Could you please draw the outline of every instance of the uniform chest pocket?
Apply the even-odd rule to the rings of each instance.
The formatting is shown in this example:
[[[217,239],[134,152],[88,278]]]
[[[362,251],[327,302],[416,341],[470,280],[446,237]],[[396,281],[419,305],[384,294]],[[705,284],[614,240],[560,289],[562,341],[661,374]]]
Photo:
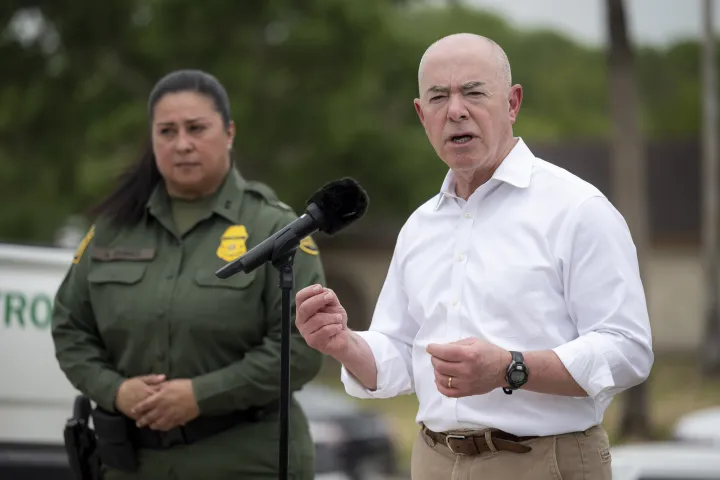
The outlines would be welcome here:
[[[91,299],[98,323],[103,324],[108,324],[121,319],[137,318],[136,306],[140,299],[141,288],[140,284],[145,276],[147,265],[143,263],[133,262],[118,262],[104,263],[100,262],[94,265],[89,273],[88,278]]]
[[[249,317],[256,318],[263,315],[262,294],[262,282],[256,270],[249,274],[239,273],[227,279],[221,279],[216,277],[213,271],[202,269],[195,274],[194,281],[199,290],[203,304],[203,308],[219,325],[228,323],[237,324],[238,319]]]

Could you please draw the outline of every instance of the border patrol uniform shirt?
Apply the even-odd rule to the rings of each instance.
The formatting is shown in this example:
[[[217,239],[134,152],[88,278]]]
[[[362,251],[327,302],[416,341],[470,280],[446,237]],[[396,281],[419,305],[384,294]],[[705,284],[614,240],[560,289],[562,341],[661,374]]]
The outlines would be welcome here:
[[[520,138],[489,181],[476,190],[466,201],[456,196],[453,173],[449,172],[440,193],[416,210],[402,227],[369,331],[360,333],[372,350],[378,370],[377,389],[369,392],[343,367],[341,377],[349,394],[362,398],[384,398],[416,392],[420,405],[416,420],[437,432],[464,429],[497,428],[519,436],[543,436],[583,430],[600,423],[613,395],[646,379],[653,362],[650,324],[633,241],[623,218],[599,190],[566,171],[535,157]],[[508,396],[499,388],[487,394],[456,399],[442,396],[435,387],[433,368],[426,347],[431,343],[448,343],[469,337],[478,337],[508,350],[525,351],[553,350],[574,379],[589,395],[581,398],[543,394],[520,389]]]
[[[106,410],[115,411],[114,400],[120,384],[127,378],[154,373],[166,375],[168,379],[191,378],[201,415],[217,415],[269,404],[280,397],[281,295],[277,270],[268,263],[249,274],[241,273],[225,280],[215,277],[215,271],[244,253],[295,219],[296,215],[276,199],[272,190],[262,184],[245,181],[233,167],[226,180],[194,222],[188,220],[186,210],[174,212],[189,229],[182,236],[176,229],[170,198],[161,184],[155,191],[147,204],[147,215],[135,226],[119,229],[102,220],[93,228],[81,246],[70,270],[57,293],[52,331],[60,366],[72,384]],[[293,321],[291,388],[295,391],[319,373],[323,356],[308,346],[296,330]],[[315,243],[308,237],[295,255],[295,291],[311,284],[326,282]]]

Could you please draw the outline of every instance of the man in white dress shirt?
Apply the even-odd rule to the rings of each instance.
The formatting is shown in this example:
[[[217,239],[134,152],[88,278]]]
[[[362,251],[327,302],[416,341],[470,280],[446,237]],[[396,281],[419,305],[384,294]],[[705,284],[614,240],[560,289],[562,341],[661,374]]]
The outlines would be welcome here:
[[[349,331],[346,314],[334,292],[315,285],[297,292],[297,326],[309,345],[340,361],[347,393],[360,398],[384,398],[415,393],[420,403],[417,418],[420,430],[412,452],[412,479],[611,479],[608,437],[602,426],[603,414],[614,395],[647,379],[653,363],[650,324],[633,241],[624,219],[598,189],[564,170],[536,157],[513,132],[523,96],[522,86],[512,84],[510,65],[501,47],[485,37],[461,33],[440,39],[427,50],[419,65],[419,98],[414,101],[418,116],[437,155],[450,167],[439,193],[417,209],[403,225],[368,332]]]

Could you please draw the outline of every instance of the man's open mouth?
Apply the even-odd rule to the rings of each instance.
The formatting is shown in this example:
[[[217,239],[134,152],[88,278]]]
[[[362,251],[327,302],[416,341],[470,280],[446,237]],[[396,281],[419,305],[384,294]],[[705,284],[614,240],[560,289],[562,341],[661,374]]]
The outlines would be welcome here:
[[[468,142],[474,138],[470,135],[455,135],[457,136],[452,136],[451,139],[452,143],[459,144],[463,144]]]

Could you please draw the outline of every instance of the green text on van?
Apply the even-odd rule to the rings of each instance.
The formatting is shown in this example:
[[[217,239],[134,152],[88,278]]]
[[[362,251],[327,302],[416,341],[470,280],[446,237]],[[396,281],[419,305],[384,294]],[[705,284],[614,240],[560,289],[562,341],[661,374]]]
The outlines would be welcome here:
[[[48,296],[42,293],[31,295],[16,291],[0,291],[0,322],[4,327],[13,328],[24,328],[33,327],[39,329],[46,329],[50,327],[52,311],[52,299]]]

